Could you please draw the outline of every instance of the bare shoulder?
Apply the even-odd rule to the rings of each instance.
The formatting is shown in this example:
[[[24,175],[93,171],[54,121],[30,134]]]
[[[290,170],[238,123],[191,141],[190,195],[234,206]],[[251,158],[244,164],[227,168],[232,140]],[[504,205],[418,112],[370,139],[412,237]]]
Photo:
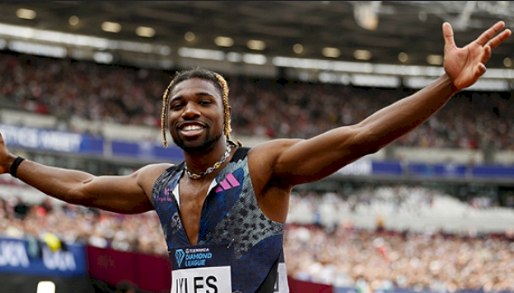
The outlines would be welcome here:
[[[274,169],[281,155],[294,145],[303,140],[299,139],[275,139],[257,145],[251,148],[251,149],[248,153],[248,160],[249,168],[254,187],[258,190],[260,185],[263,188],[268,185],[271,180],[273,180]]]
[[[295,144],[303,140],[300,139],[275,139],[259,144],[254,147],[252,147],[248,154],[250,161],[257,161],[253,163],[259,162],[267,164],[275,162],[285,151]]]
[[[163,171],[173,166],[175,164],[167,163],[155,163],[157,164],[152,164],[146,165],[142,167],[138,170],[135,172],[145,173],[149,173]]]
[[[154,183],[163,172],[174,165],[170,163],[159,163],[157,164],[151,164],[144,166],[136,171],[135,171],[133,175],[136,179],[139,185],[141,185],[147,193],[151,192]]]

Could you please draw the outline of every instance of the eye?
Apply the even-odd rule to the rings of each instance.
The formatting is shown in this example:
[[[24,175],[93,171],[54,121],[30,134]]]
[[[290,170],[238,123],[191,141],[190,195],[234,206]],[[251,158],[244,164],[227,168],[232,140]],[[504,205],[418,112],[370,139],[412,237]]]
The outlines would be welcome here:
[[[212,101],[208,100],[202,100],[198,103],[201,105],[208,105],[212,104]]]
[[[183,107],[183,103],[175,103],[170,105],[170,110],[179,110]]]

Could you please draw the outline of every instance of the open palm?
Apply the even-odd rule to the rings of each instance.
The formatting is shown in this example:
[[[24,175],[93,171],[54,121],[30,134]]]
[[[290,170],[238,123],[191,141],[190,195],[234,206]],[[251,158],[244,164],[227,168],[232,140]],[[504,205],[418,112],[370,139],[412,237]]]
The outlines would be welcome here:
[[[485,64],[491,56],[491,51],[499,45],[512,34],[509,28],[499,33],[505,26],[504,21],[499,21],[479,36],[476,40],[459,49],[455,44],[453,32],[451,25],[446,22],[443,25],[443,33],[445,42],[444,53],[444,68],[447,74],[453,81],[455,87],[460,90],[470,86],[476,82],[480,76],[484,74],[486,70]]]

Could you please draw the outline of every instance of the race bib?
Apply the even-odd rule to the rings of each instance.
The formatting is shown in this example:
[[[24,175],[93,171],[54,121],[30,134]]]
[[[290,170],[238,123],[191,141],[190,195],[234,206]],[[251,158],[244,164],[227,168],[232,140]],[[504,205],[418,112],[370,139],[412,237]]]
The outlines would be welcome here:
[[[233,254],[233,247],[227,247],[227,245],[196,245],[198,246],[172,249],[170,252],[170,257],[172,268],[172,282],[171,293],[217,293],[232,292],[231,281],[231,269],[230,265]]]
[[[280,262],[278,265],[277,276],[274,287],[274,293],[290,293],[288,285],[287,274],[286,266],[284,262]]]

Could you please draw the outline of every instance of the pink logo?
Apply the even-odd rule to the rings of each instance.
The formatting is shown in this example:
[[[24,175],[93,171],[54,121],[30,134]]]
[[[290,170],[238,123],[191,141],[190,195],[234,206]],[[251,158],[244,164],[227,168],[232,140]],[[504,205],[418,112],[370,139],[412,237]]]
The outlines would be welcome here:
[[[172,201],[172,197],[170,195],[172,191],[170,188],[165,188],[162,194],[157,195],[156,200],[159,202],[170,202]]]
[[[218,193],[224,190],[227,190],[241,185],[233,175],[232,173],[229,173],[226,177],[220,184],[216,190],[216,193]]]

